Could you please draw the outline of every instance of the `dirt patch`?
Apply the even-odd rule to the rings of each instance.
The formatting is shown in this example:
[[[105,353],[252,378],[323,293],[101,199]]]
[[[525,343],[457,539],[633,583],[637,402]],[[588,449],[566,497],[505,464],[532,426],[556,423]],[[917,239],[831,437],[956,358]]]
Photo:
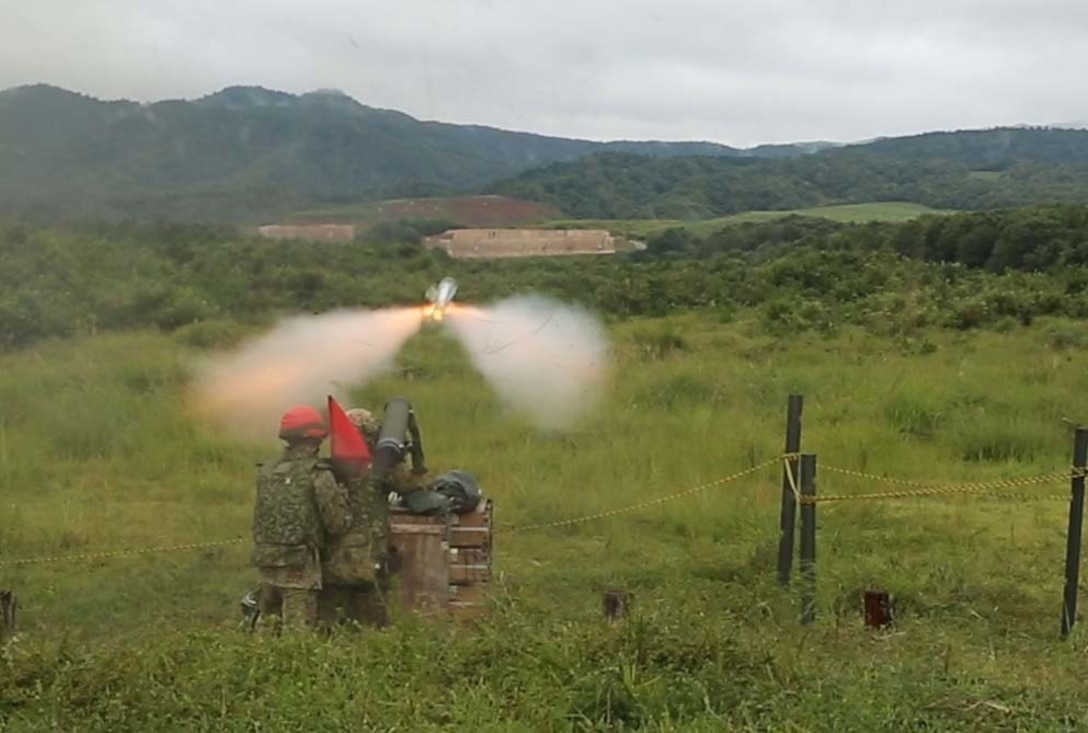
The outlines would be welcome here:
[[[539,223],[560,216],[559,210],[554,207],[538,203],[513,199],[501,196],[470,196],[462,197],[419,199],[408,199],[382,202],[377,205],[376,221],[393,221],[401,219],[445,219],[463,226],[478,228],[521,226]]]

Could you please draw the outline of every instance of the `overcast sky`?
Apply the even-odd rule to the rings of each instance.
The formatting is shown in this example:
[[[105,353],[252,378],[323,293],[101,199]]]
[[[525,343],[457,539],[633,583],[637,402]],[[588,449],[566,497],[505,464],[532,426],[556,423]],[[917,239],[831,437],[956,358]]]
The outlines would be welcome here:
[[[416,117],[594,139],[700,139],[741,146],[820,139],[846,141],[935,130],[1088,120],[1088,0],[540,0],[0,0],[0,88],[43,82],[100,97],[148,101],[198,97],[229,85],[250,84],[296,93],[322,88],[338,88],[367,105],[401,110]]]

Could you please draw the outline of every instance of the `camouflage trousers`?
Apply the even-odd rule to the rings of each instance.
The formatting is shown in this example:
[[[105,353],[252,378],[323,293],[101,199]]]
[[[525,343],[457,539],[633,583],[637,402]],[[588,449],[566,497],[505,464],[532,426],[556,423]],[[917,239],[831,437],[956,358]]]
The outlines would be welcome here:
[[[281,629],[299,630],[316,628],[319,624],[319,590],[288,588],[262,583],[259,590],[258,609],[260,614],[255,628],[262,631],[272,631],[277,632]]]
[[[318,598],[318,617],[320,625],[327,628],[339,624],[355,624],[380,628],[389,625],[390,621],[387,603],[388,589],[381,583],[370,582],[351,585],[325,585]]]

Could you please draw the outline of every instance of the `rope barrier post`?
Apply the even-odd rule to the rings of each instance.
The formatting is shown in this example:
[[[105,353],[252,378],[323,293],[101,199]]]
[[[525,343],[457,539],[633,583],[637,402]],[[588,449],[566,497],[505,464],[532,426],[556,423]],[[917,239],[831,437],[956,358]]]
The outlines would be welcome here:
[[[796,499],[794,488],[797,484],[798,470],[798,455],[801,448],[801,440],[803,401],[803,395],[790,395],[788,401],[785,445],[786,463],[783,468],[778,565],[778,580],[780,585],[785,586],[789,585],[792,568],[796,519]]]
[[[1067,546],[1061,627],[1061,638],[1067,638],[1076,622],[1078,594],[1079,570],[1081,555],[1083,520],[1085,500],[1085,473],[1088,462],[1088,428],[1078,427],[1075,433],[1073,456],[1073,469],[1071,483],[1071,496],[1067,537]]]
[[[802,498],[801,511],[800,570],[803,579],[801,624],[811,624],[816,618],[815,592],[816,588],[816,481],[817,459],[815,454],[806,454],[801,456],[800,465],[801,480],[800,493]]]
[[[17,601],[15,595],[12,591],[4,590],[0,590],[0,642],[4,642],[10,637],[14,635],[16,628],[16,617]]]

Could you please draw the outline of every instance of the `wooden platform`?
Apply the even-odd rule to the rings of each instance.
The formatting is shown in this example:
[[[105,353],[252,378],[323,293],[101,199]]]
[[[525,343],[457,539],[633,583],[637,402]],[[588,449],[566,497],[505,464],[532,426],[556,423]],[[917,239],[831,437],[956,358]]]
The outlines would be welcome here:
[[[483,613],[491,576],[493,506],[491,500],[485,498],[475,512],[460,515],[436,516],[416,515],[401,507],[393,507],[390,511],[391,541],[397,556],[396,596],[400,611],[408,611],[430,616],[441,615],[458,619],[475,618]]]

